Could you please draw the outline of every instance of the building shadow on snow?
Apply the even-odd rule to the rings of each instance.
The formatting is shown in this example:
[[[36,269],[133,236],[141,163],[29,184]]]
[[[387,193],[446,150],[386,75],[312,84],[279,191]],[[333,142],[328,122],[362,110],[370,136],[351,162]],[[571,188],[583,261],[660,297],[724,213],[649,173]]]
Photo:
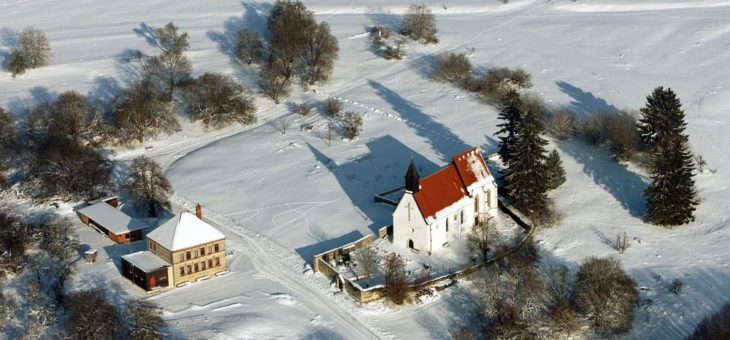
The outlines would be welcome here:
[[[608,111],[610,112],[618,110],[614,106],[608,103],[605,99],[597,97],[593,94],[564,81],[557,81],[556,84],[562,92],[570,96],[571,100],[568,107],[582,118],[593,112],[600,111]]]
[[[577,141],[558,141],[556,144],[558,148],[566,154],[574,158],[582,167],[583,172],[591,177],[594,182],[614,197],[621,205],[625,209],[633,216],[641,218],[644,214],[645,208],[645,202],[643,194],[648,185],[647,180],[635,173],[629,170],[623,165],[615,161],[612,156],[603,150]]]

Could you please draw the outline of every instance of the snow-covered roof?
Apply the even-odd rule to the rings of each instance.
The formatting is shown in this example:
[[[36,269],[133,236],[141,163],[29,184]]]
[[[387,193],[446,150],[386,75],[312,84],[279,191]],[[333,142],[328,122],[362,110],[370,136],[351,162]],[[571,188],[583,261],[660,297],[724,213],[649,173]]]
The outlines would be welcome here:
[[[132,231],[148,228],[148,225],[140,220],[129,216],[105,202],[99,202],[78,210],[78,213],[85,215],[95,223],[104,228],[118,235]]]
[[[188,212],[182,212],[163,224],[147,235],[147,238],[152,240],[171,251],[175,251],[226,238],[222,233],[203,220]]]
[[[149,251],[140,251],[135,253],[124,255],[121,257],[136,267],[147,273],[158,269],[170,266],[171,265],[153,253]]]

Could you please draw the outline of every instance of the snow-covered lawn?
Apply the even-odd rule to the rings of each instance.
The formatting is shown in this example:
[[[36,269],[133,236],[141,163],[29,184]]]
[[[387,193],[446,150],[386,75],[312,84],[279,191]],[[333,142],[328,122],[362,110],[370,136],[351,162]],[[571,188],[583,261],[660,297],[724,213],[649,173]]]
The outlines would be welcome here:
[[[321,277],[303,273],[312,255],[356,239],[390,223],[391,208],[372,202],[372,195],[401,185],[411,155],[426,175],[448,162],[451,156],[475,144],[488,153],[495,151],[496,112],[467,93],[429,80],[429,68],[435,54],[445,51],[465,52],[479,72],[494,66],[521,66],[533,75],[534,92],[552,105],[566,105],[581,114],[596,110],[641,107],[648,92],[660,85],[672,87],[683,101],[692,146],[717,172],[700,174],[696,181],[702,200],[695,223],[669,230],[642,223],[643,191],[648,179],[638,167],[617,164],[606,151],[577,142],[554,142],[566,167],[568,182],[553,195],[564,219],[559,226],[537,233],[546,260],[574,267],[586,256],[616,256],[642,287],[642,306],[628,338],[675,339],[687,335],[699,320],[730,297],[730,230],[730,179],[724,172],[730,168],[730,142],[725,133],[730,123],[730,68],[726,67],[730,49],[730,1],[720,0],[553,0],[516,0],[505,6],[499,1],[466,0],[426,1],[437,15],[441,44],[434,46],[409,45],[407,59],[399,62],[386,61],[370,52],[366,28],[374,24],[395,25],[410,2],[375,0],[356,2],[313,0],[304,2],[320,19],[329,22],[340,44],[340,53],[331,82],[308,92],[294,90],[291,101],[313,101],[335,96],[345,101],[345,109],[365,113],[365,132],[356,142],[335,141],[329,147],[324,137],[325,118],[319,114],[304,118],[290,114],[286,104],[277,105],[258,96],[260,125],[207,132],[186,122],[183,131],[129,150],[118,148],[112,157],[122,162],[144,153],[162,163],[181,200],[201,203],[222,221],[235,257],[229,274],[165,293],[152,299],[163,306],[175,332],[184,337],[444,338],[471,306],[470,284],[459,284],[424,304],[395,309],[380,303],[358,308],[346,295],[331,291]],[[190,57],[197,75],[207,71],[228,72],[245,84],[253,84],[252,71],[238,68],[221,47],[236,26],[262,29],[270,3],[230,1],[207,2],[158,0],[119,2],[41,1],[6,1],[0,4],[0,25],[17,30],[31,24],[46,31],[54,54],[51,65],[14,79],[0,73],[0,104],[20,114],[31,104],[70,89],[106,98],[123,87],[130,76],[119,58],[128,47],[153,53],[154,49],[132,30],[145,23],[156,27],[172,20],[191,36]],[[76,281],[83,285],[96,275],[107,277],[105,263],[81,264]],[[609,245],[620,231],[631,238],[631,247],[622,256]],[[686,284],[679,297],[668,293],[666,286],[676,277]],[[285,136],[278,130],[278,118],[285,115],[291,127]],[[311,123],[311,132],[299,128]]]

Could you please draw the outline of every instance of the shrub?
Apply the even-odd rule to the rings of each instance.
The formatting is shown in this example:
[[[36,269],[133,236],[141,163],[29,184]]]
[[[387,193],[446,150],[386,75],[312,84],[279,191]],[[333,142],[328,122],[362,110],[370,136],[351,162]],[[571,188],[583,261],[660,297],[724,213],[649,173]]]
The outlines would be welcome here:
[[[688,337],[689,340],[721,340],[730,339],[730,302],[722,306],[719,311],[706,317],[698,324],[693,333],[693,334]]]
[[[349,139],[353,139],[359,136],[362,130],[363,120],[361,116],[351,111],[349,111],[344,113],[343,117],[341,119],[342,128],[344,137]]]
[[[628,331],[631,325],[635,306],[638,300],[638,293],[635,282],[624,272],[617,260],[606,258],[602,259],[591,257],[582,263],[577,274],[575,302],[578,309],[592,324],[600,332],[611,333],[620,333]]]
[[[339,113],[342,109],[342,102],[335,98],[328,98],[323,102],[323,106],[325,113],[331,117],[337,117]]]
[[[472,66],[468,59],[464,53],[459,53],[447,52],[439,55],[437,63],[434,65],[433,76],[437,81],[448,82],[464,87],[465,82],[471,77]]]
[[[296,109],[296,111],[299,115],[304,116],[308,116],[310,113],[311,115],[312,107],[310,104],[306,103],[303,103],[299,105],[298,105]]]
[[[126,329],[132,340],[155,340],[162,339],[164,334],[160,332],[165,325],[165,321],[162,317],[162,308],[147,300],[138,300],[136,301],[130,301],[125,304],[124,312],[126,323]]]
[[[387,27],[379,26],[376,25],[371,29],[370,34],[373,46],[376,49],[380,49],[387,40],[394,36],[393,30]]]
[[[104,293],[99,289],[93,289],[94,290],[77,291],[68,295],[66,299],[65,306],[69,313],[68,321],[66,324],[66,331],[71,338],[84,339],[112,339],[118,330],[118,325],[120,321],[120,316],[114,305],[111,304],[104,299]]]
[[[531,75],[521,68],[512,69],[504,67],[490,69],[484,76],[480,88],[484,98],[487,103],[494,105],[502,103],[505,96],[512,91],[522,89],[528,89],[532,87]]]
[[[395,47],[391,46],[387,46],[384,52],[383,53],[384,58],[388,60],[394,60],[392,59],[401,60],[405,57],[405,52],[402,48],[400,44],[399,44]]]
[[[256,109],[250,91],[234,81],[231,77],[216,73],[205,73],[198,78],[190,89],[187,98],[187,105],[191,111],[193,120],[201,120],[205,127],[221,128],[236,122],[245,125],[256,122],[255,113]]]
[[[237,33],[236,51],[235,52],[236,56],[241,63],[245,63],[246,65],[257,64],[262,60],[265,53],[264,45],[258,33],[248,29],[243,29]]]
[[[435,44],[439,42],[436,36],[437,31],[435,18],[432,12],[423,4],[419,5],[411,5],[407,13],[404,15],[402,25],[402,34],[420,42],[427,44],[431,43]]]
[[[677,295],[681,294],[682,291],[684,286],[684,282],[681,280],[677,278],[676,278],[670,283],[669,290],[671,294]]]
[[[3,173],[9,169],[11,161],[11,156],[17,151],[17,132],[14,121],[10,113],[6,111],[0,106],[0,187],[4,182]]]
[[[564,140],[568,139],[572,136],[575,129],[575,124],[574,113],[568,109],[561,109],[553,112],[550,116],[546,125],[549,133],[554,137],[560,140]]]
[[[17,272],[26,266],[25,253],[32,236],[28,227],[17,217],[0,210],[0,253],[4,254],[0,259],[0,272],[8,271],[9,272]]]

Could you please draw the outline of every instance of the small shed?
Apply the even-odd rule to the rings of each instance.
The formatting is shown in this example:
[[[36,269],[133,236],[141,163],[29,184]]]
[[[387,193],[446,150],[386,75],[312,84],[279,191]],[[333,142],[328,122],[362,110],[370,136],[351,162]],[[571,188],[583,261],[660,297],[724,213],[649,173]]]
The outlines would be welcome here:
[[[132,242],[143,239],[143,230],[148,228],[147,224],[138,219],[131,217],[117,209],[112,203],[116,203],[116,198],[112,201],[108,201],[102,200],[78,210],[78,213],[82,222],[99,230],[115,242],[120,244],[125,243]]]
[[[138,252],[122,256],[121,260],[122,266],[122,275],[144,290],[149,291],[160,288],[169,286],[169,272],[170,264],[163,260],[161,258],[149,251]]]

